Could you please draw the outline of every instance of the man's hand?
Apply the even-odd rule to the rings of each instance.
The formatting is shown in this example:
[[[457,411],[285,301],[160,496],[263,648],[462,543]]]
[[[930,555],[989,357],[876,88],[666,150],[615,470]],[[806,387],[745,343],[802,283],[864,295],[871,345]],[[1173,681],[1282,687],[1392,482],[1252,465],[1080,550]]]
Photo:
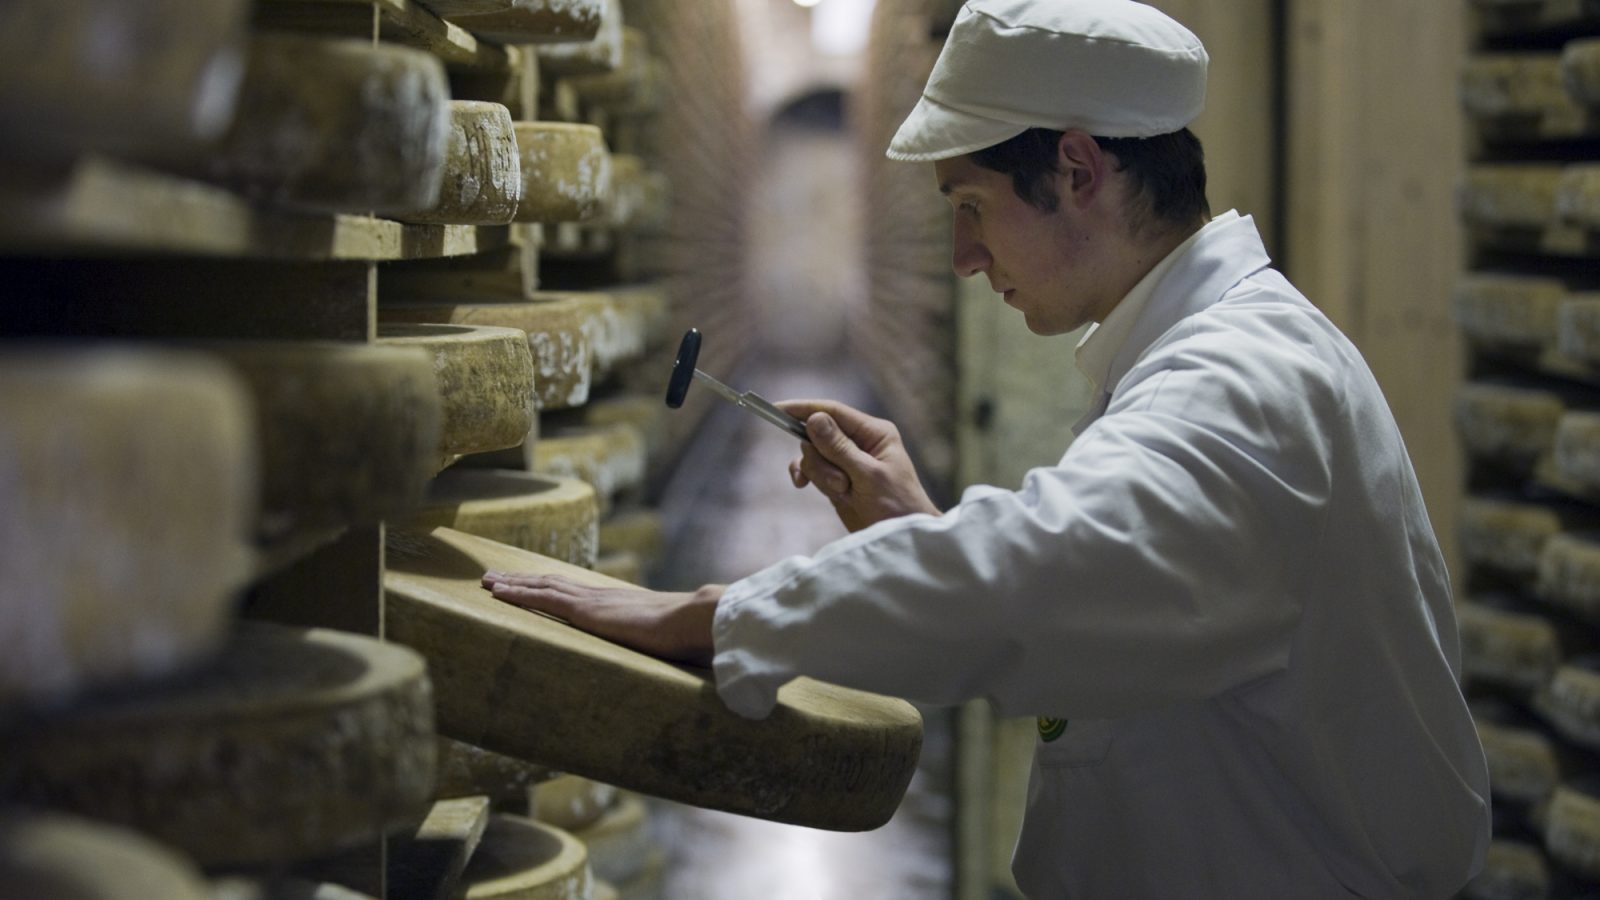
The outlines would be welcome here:
[[[725,586],[712,584],[690,593],[662,593],[639,588],[603,588],[583,584],[555,575],[517,575],[488,571],[481,583],[497,599],[531,610],[549,614],[603,638],[660,658],[709,667],[713,652],[711,621]]]
[[[940,514],[924,490],[894,424],[833,401],[817,400],[793,400],[777,403],[781,409],[806,421],[810,442],[802,445],[802,457],[789,463],[790,478],[798,489],[812,484],[830,500],[843,524],[851,533],[883,520],[914,513]]]

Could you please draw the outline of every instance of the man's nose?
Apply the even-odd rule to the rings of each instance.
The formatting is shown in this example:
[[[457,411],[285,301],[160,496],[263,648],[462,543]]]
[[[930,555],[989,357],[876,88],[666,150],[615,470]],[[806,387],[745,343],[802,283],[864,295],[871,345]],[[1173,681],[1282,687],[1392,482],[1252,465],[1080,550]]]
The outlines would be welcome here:
[[[964,278],[986,271],[992,262],[992,258],[984,245],[973,232],[971,225],[958,219],[954,224],[952,257],[954,270],[957,276]]]

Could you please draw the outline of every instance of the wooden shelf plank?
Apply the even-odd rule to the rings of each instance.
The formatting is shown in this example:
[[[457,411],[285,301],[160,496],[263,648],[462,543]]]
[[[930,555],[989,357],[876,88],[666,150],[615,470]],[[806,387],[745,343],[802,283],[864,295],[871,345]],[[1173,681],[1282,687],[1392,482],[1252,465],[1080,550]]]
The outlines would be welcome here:
[[[64,171],[17,173],[0,182],[0,253],[67,255],[146,253],[308,260],[392,260],[434,258],[477,253],[507,245],[508,227],[409,225],[364,216],[307,214],[259,207],[224,189],[100,158],[86,157]]]
[[[260,27],[368,38],[372,32],[372,6],[376,1],[380,18],[379,33],[382,40],[419,48],[435,53],[448,67],[462,69],[508,71],[518,63],[520,50],[482,41],[466,30],[437,16],[415,0],[263,0],[256,6],[255,21]]]

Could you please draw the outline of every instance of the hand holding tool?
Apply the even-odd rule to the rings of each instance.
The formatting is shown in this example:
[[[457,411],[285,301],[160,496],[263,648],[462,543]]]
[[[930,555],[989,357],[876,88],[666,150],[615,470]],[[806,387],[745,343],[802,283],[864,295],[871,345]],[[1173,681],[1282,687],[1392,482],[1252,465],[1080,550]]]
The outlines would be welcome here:
[[[681,341],[666,392],[666,406],[678,409],[683,403],[692,381],[697,379],[704,383],[719,396],[803,440],[808,440],[805,423],[788,414],[753,392],[739,392],[695,368],[703,336],[696,328],[690,328]]]

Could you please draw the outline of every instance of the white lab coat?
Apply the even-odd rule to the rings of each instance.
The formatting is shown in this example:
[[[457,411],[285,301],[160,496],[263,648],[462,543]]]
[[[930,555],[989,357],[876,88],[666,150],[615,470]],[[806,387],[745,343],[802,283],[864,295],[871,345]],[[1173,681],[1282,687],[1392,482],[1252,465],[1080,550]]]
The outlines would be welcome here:
[[[1484,757],[1458,685],[1459,653],[1448,579],[1401,436],[1376,382],[1354,346],[1273,268],[1249,217],[1214,223],[1172,261],[1113,360],[1104,414],[1091,413],[1058,465],[1032,470],[1018,491],[975,486],[943,516],[919,515],[883,522],[728,586],[713,623],[719,695],[741,715],[765,716],[779,686],[798,674],[936,704],[988,697],[1003,713],[1069,719],[1060,737],[1036,744],[1026,817],[1012,868],[1029,898],[1197,898],[1446,897],[1479,868],[1488,840],[1488,779]]]

